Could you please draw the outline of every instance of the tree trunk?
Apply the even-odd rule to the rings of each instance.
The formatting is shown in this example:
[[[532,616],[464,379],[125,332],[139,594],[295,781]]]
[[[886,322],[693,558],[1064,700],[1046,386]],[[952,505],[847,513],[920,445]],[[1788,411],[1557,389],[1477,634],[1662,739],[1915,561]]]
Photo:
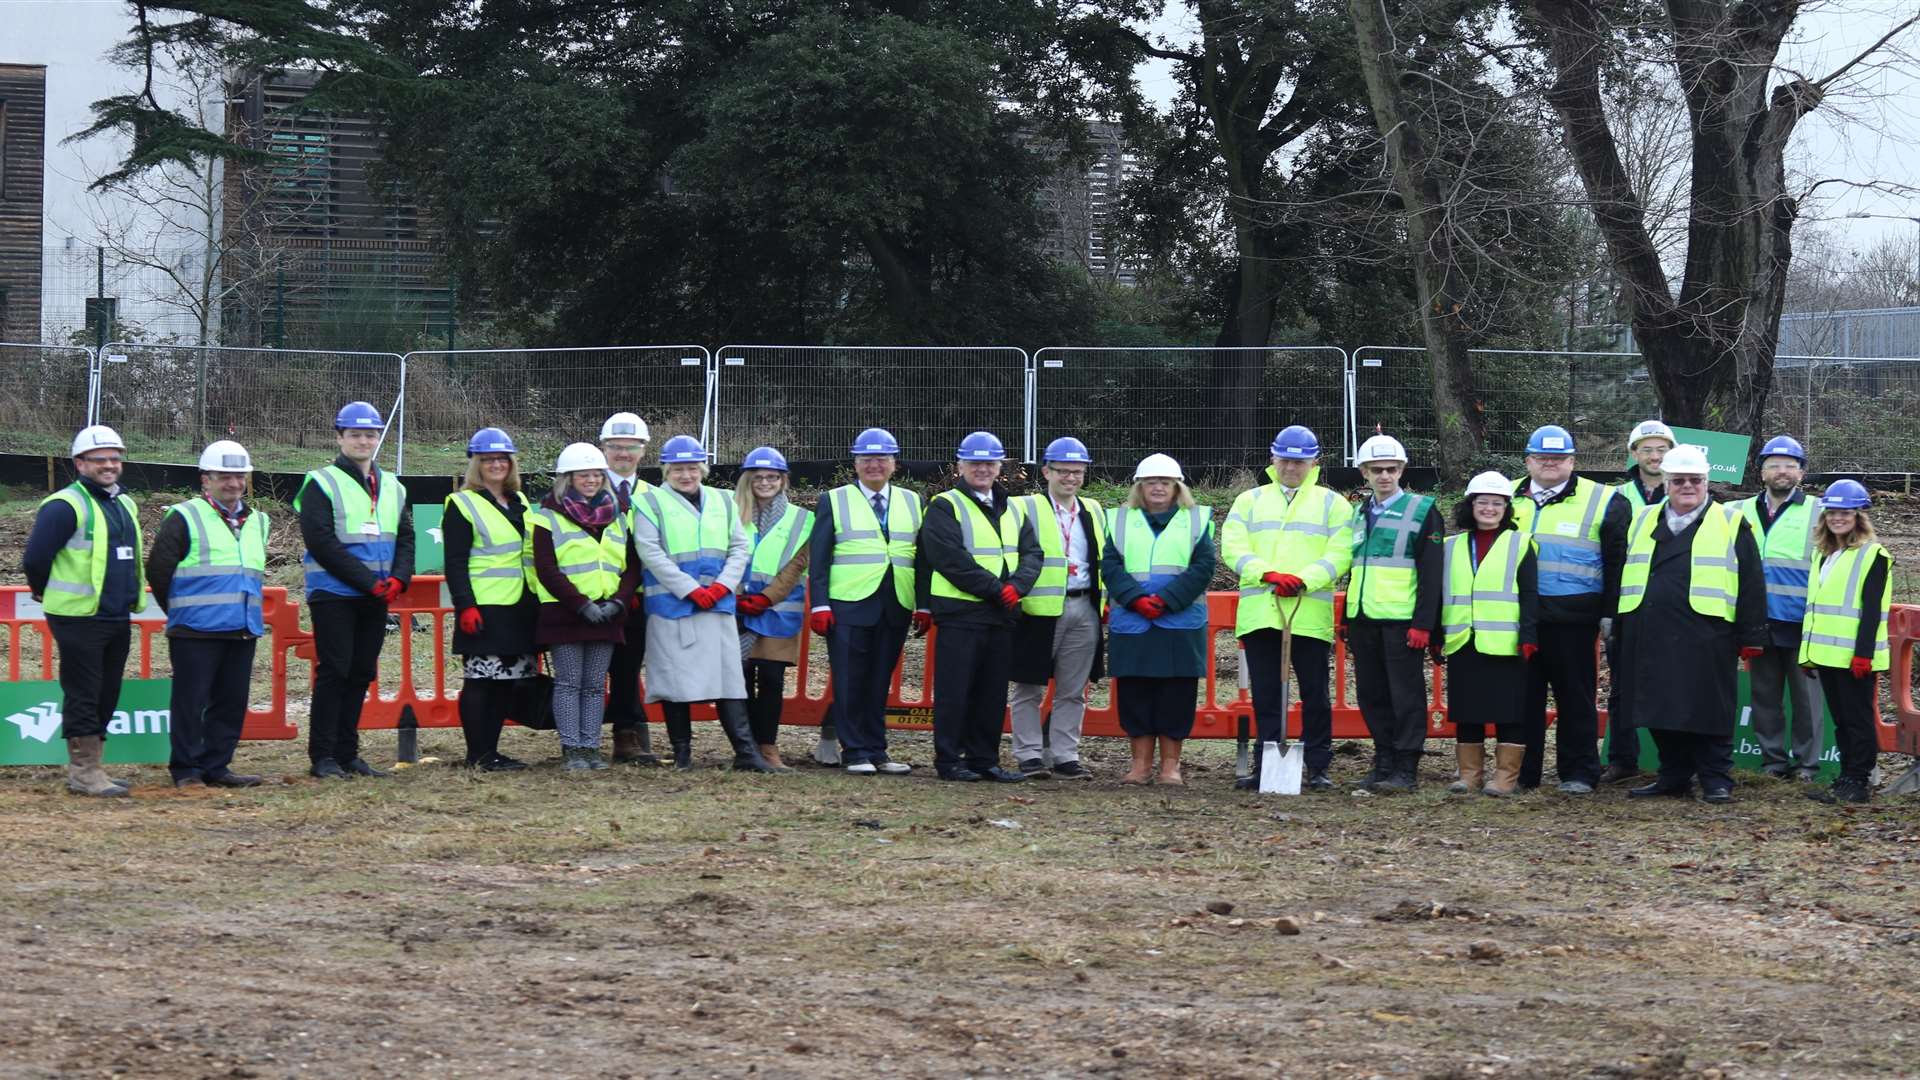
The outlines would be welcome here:
[[[1393,41],[1380,0],[1348,0],[1359,47],[1357,54],[1378,128],[1385,139],[1395,181],[1405,211],[1407,236],[1422,315],[1421,324],[1431,363],[1436,429],[1437,468],[1444,481],[1459,484],[1484,450],[1486,434],[1485,408],[1476,391],[1473,367],[1468,350],[1471,332],[1465,304],[1469,289],[1460,276],[1448,206],[1429,143],[1401,90],[1401,75]]]

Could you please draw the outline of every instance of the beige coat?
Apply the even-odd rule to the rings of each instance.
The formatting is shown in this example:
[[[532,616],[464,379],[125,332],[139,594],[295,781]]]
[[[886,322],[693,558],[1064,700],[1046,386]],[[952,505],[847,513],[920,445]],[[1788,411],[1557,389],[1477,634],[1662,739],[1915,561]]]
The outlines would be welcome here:
[[[764,591],[770,602],[776,604],[786,599],[795,588],[805,589],[804,581],[809,557],[808,545],[803,544],[793,559],[780,570]],[[791,664],[798,663],[800,634],[791,637],[781,638],[758,637],[750,651],[749,658],[780,661]]]

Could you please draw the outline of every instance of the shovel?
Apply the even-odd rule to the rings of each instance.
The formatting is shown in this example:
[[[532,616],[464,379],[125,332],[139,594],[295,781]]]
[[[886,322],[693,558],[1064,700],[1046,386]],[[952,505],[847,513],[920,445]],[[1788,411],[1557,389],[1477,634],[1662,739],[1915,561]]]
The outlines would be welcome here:
[[[1293,616],[1299,605],[1297,600],[1292,612],[1286,610],[1277,591],[1274,596],[1276,612],[1282,623],[1282,639],[1280,709],[1282,720],[1279,741],[1263,742],[1259,792],[1265,794],[1300,795],[1302,788],[1304,752],[1300,742],[1286,740],[1286,719],[1290,706],[1291,650]]]

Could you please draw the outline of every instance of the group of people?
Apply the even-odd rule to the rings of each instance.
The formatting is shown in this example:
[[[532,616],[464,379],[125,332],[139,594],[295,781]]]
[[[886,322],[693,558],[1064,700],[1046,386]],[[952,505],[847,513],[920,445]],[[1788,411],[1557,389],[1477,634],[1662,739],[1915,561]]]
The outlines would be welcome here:
[[[1528,438],[1525,478],[1475,475],[1448,522],[1435,498],[1402,488],[1408,454],[1390,435],[1369,437],[1356,456],[1368,489],[1358,506],[1320,483],[1320,441],[1298,424],[1278,432],[1261,481],[1236,497],[1218,533],[1174,458],[1155,452],[1137,463],[1124,504],[1107,508],[1081,493],[1094,459],[1082,440],[1058,437],[1043,452],[1043,491],[1014,496],[1002,480],[1006,450],[991,432],[972,432],[955,449],[955,484],[927,500],[893,482],[901,447],[888,430],[870,427],[852,440],[854,481],[823,493],[812,512],[789,502],[787,459],[771,446],[746,454],[733,492],[708,486],[708,453],[693,436],[673,436],[660,447],[661,485],[637,476],[650,436],[641,417],[623,411],[557,456],[546,495],[528,498],[512,437],[490,426],[470,438],[466,476],[446,502],[442,537],[464,681],[458,704],[468,766],[491,773],[528,767],[499,751],[502,725],[542,693],[569,772],[604,769],[602,726],[612,720],[612,761],[657,764],[640,698],[660,706],[675,768],[692,767],[691,705],[712,702],[739,771],[785,773],[777,738],[785,685],[805,627],[826,640],[832,683],[830,762],[860,777],[912,771],[888,754],[886,700],[906,638],[939,630],[933,674],[935,773],[949,782],[1090,778],[1079,749],[1089,683],[1107,676],[1132,755],[1122,785],[1177,785],[1211,645],[1207,586],[1223,561],[1239,584],[1235,619],[1260,743],[1285,743],[1289,675],[1298,686],[1306,788],[1332,789],[1332,643],[1342,629],[1374,751],[1364,790],[1413,791],[1427,734],[1427,660],[1445,664],[1459,771],[1451,790],[1505,796],[1541,785],[1549,691],[1556,707],[1558,790],[1575,796],[1640,775],[1638,729],[1649,730],[1659,753],[1658,776],[1627,794],[1730,800],[1737,666],[1750,667],[1753,727],[1772,775],[1812,780],[1820,764],[1823,702],[1836,718],[1841,777],[1809,794],[1827,801],[1866,802],[1875,754],[1875,673],[1887,670],[1891,559],[1875,538],[1864,487],[1841,479],[1814,502],[1801,489],[1807,454],[1790,436],[1771,439],[1758,455],[1764,493],[1727,506],[1711,498],[1706,457],[1657,420],[1638,424],[1628,439],[1635,463],[1614,487],[1577,476],[1574,436],[1550,424]],[[216,441],[200,457],[201,495],[169,508],[149,550],[120,478],[125,446],[111,428],[92,426],[74,439],[75,483],[43,501],[23,562],[59,650],[71,792],[105,798],[128,794],[101,766],[102,744],[130,647],[130,617],[151,597],[165,611],[173,669],[171,776],[176,786],[252,786],[262,779],[232,771],[261,619],[269,521],[245,499],[252,459],[237,442]],[[311,775],[324,779],[384,775],[359,754],[358,722],[395,603],[413,578],[413,532],[404,485],[373,463],[385,424],[374,406],[353,401],[336,415],[339,457],[307,475],[295,497],[316,659],[308,733]],[[1603,768],[1597,746],[1597,654],[1604,646],[1613,675],[1610,754]],[[1002,721],[1011,711],[1013,767],[1001,763]]]

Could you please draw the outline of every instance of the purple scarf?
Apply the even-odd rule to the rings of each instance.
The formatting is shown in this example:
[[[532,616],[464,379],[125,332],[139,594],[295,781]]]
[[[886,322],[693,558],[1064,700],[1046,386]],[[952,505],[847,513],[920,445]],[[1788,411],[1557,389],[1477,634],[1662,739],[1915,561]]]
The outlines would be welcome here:
[[[617,512],[617,503],[609,491],[603,488],[590,499],[582,496],[570,486],[559,495],[558,501],[561,510],[572,520],[583,527],[599,530],[610,524]]]

